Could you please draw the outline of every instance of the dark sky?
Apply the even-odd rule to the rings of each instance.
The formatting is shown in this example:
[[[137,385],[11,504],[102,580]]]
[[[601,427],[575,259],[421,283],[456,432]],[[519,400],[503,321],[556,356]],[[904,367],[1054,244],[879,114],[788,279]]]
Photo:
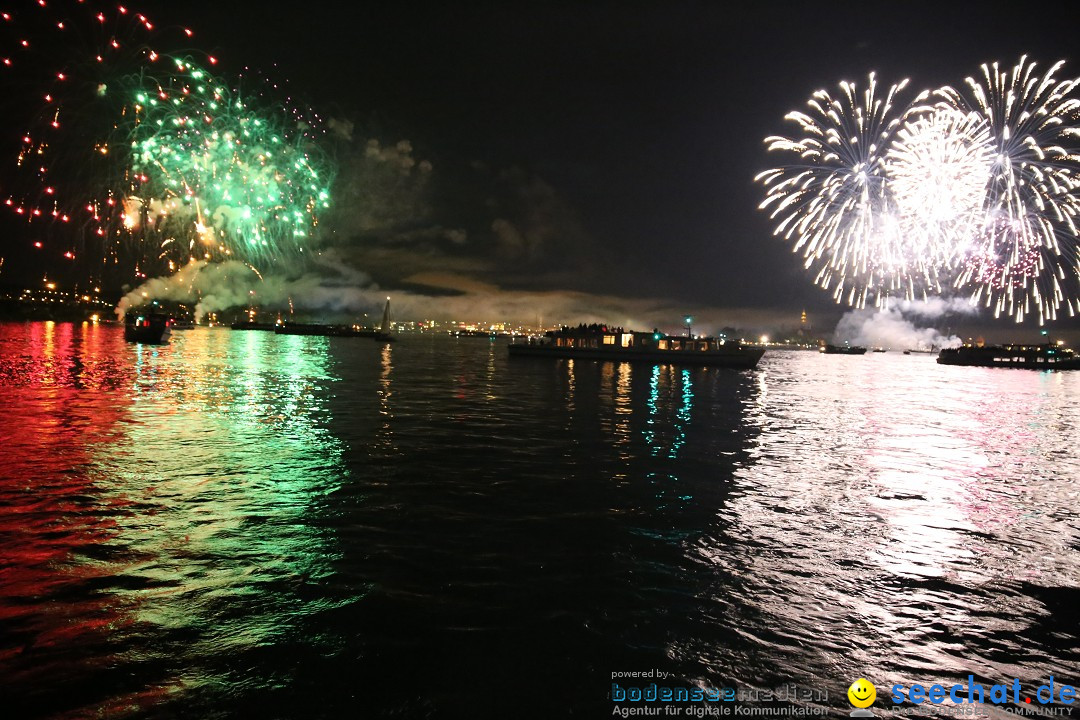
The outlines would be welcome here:
[[[753,176],[771,165],[761,140],[787,129],[782,117],[820,87],[834,89],[841,78],[861,83],[872,70],[887,84],[908,76],[917,88],[959,83],[987,60],[1013,65],[1024,52],[1043,62],[1069,59],[1068,72],[1076,73],[1077,3],[914,2],[742,3],[657,1],[412,3],[399,0],[278,4],[198,0],[144,5],[148,13],[193,26],[199,46],[219,53],[228,72],[249,64],[289,79],[292,90],[328,117],[353,122],[353,144],[375,138],[383,149],[407,139],[406,156],[431,164],[430,176],[410,188],[363,176],[339,208],[338,239],[350,247],[350,260],[388,288],[413,275],[450,274],[513,290],[573,290],[628,297],[661,297],[688,308],[723,308],[736,315],[746,309],[795,318],[802,308],[833,319],[840,314],[827,292],[817,288],[787,244],[773,238]],[[347,217],[365,196],[389,205],[379,219]],[[503,218],[519,235],[499,238],[491,223]],[[341,172],[365,173],[346,158]]]

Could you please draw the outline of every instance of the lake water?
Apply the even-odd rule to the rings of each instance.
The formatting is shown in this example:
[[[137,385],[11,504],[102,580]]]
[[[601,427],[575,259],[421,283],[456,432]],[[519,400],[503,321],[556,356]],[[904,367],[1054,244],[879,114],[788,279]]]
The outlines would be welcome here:
[[[1021,681],[1026,691],[1047,681],[1080,684],[1080,527],[1076,515],[1080,486],[1080,374],[938,366],[931,355],[828,356],[771,350],[753,372],[508,357],[503,341],[412,334],[389,346],[367,339],[288,336],[204,328],[178,333],[162,348],[127,344],[117,327],[40,323],[0,325],[0,689],[7,717],[79,718],[610,717],[613,689],[656,682],[684,688],[733,688],[746,693],[795,687],[816,692],[799,707],[846,716],[848,684],[864,676],[879,687],[875,713],[887,716],[890,685]],[[612,678],[656,670],[661,680]]]

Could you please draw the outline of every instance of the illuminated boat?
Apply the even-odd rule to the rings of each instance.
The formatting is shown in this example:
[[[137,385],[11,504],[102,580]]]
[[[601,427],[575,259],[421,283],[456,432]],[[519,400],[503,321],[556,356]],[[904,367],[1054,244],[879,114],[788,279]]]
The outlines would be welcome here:
[[[863,355],[867,352],[867,348],[860,346],[853,346],[845,345],[841,346],[835,345],[827,344],[820,347],[820,352],[827,354]]]
[[[163,344],[168,342],[171,335],[173,320],[169,315],[158,313],[148,313],[142,314],[128,313],[125,318],[125,325],[124,336],[126,341],[147,344]]]
[[[966,366],[1013,368],[1044,370],[1065,370],[1080,369],[1080,359],[1073,350],[1058,344],[1046,344],[1033,345],[1008,344],[991,346],[964,345],[958,348],[942,349],[937,359],[938,364]]]
[[[620,328],[610,329],[602,325],[550,331],[542,338],[509,343],[508,350],[511,357],[544,357],[595,360],[626,361],[752,369],[756,367],[765,350],[761,347],[743,345],[739,341],[722,338],[694,336],[670,336],[657,331],[651,332],[625,331]]]

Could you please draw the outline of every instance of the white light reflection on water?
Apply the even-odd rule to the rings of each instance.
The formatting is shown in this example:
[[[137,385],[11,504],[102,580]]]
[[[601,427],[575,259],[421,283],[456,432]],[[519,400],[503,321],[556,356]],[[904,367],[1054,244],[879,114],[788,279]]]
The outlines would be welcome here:
[[[1073,447],[1080,424],[1080,375],[939,366],[932,359],[900,356],[835,357],[808,353],[774,353],[766,357],[757,376],[758,391],[747,404],[745,421],[758,431],[749,448],[749,461],[737,471],[733,496],[720,510],[715,531],[691,543],[691,555],[741,582],[716,584],[726,595],[711,596],[714,620],[735,626],[751,648],[786,658],[789,673],[811,686],[835,686],[820,668],[835,667],[834,676],[906,683],[960,682],[969,672],[992,681],[1015,677],[1038,684],[1063,661],[1060,648],[1040,647],[1032,616],[1067,624],[1075,642],[1075,623],[1053,615],[1056,600],[1035,600],[1080,587],[1076,510],[1080,461]],[[695,652],[719,673],[739,676],[738,663],[708,648],[673,648],[674,653]],[[764,681],[762,677],[742,677],[750,686]]]
[[[520,705],[521,679],[550,689],[528,707],[548,717],[609,715],[610,672],[657,667],[680,682],[770,688],[791,682],[830,692],[829,710],[848,709],[843,689],[864,674],[883,692],[893,682],[961,681],[969,670],[981,678],[1063,679],[1080,663],[1080,641],[1073,610],[1080,597],[1076,565],[1077,375],[945,368],[924,356],[876,355],[861,357],[769,352],[758,372],[506,357],[504,344],[407,335],[391,346],[361,340],[199,330],[183,333],[167,348],[142,348],[121,342],[119,329],[37,325],[0,326],[0,377],[8,403],[1,429],[8,479],[0,484],[0,543],[12,556],[0,572],[0,681],[21,689],[37,715],[82,716],[140,705],[146,715],[309,717],[316,698],[323,717],[490,715]]]

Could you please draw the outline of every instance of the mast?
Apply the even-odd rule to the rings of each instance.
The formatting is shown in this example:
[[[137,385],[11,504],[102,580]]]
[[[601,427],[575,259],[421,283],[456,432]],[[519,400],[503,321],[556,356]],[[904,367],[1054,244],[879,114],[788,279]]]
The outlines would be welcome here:
[[[387,297],[381,324],[380,331],[382,334],[387,335],[390,333],[390,298]]]

